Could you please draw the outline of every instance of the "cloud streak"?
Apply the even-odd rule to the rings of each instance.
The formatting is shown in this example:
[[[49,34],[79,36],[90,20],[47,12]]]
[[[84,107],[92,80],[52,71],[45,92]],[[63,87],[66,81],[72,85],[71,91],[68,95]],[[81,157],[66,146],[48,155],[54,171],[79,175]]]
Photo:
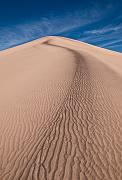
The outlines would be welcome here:
[[[88,31],[87,31],[83,34],[87,34],[85,35],[90,34],[96,34],[94,35],[98,34],[96,35],[101,34],[102,34],[115,31],[122,30],[122,25],[118,25],[120,26],[112,27],[105,27],[101,29],[96,29]]]
[[[114,46],[116,51],[118,46],[119,47],[118,51],[122,52],[122,23],[121,23],[117,25],[116,24],[114,25],[105,26],[100,29],[101,28],[96,29],[92,29],[88,31],[84,31],[82,36],[81,36],[79,40],[96,45],[101,47],[106,48],[113,50],[114,50]]]

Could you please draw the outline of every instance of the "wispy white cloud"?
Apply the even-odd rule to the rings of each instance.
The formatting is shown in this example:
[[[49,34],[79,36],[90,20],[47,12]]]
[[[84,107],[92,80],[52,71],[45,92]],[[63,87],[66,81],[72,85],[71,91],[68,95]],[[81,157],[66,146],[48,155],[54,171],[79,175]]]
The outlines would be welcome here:
[[[118,44],[118,43],[122,43],[122,39],[118,40],[115,40],[101,44],[101,47],[109,47],[107,46],[111,47],[110,46]]]
[[[117,47],[121,48],[122,51],[122,45],[120,44],[116,44],[114,45],[109,46],[109,48],[119,48]]]
[[[119,25],[114,27],[109,27],[109,26],[99,29],[94,29],[89,31],[85,31],[84,33],[85,35],[90,34],[102,34],[115,31],[122,30],[122,24]]]
[[[118,46],[120,52],[120,48],[122,52],[122,48],[119,47],[122,47],[122,23],[116,25],[116,24],[105,26],[100,29],[101,28],[96,29],[92,29],[89,31],[84,31],[83,35],[80,38],[80,40],[85,42],[93,44],[101,47],[110,49],[114,49],[115,46],[115,51]]]

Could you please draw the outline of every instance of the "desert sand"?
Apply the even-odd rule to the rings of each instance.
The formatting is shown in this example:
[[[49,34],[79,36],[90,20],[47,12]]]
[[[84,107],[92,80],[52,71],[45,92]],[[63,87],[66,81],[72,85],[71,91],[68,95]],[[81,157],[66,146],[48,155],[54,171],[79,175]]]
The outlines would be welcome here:
[[[73,40],[60,37],[46,37],[6,50],[0,52],[0,180],[122,180],[122,54]]]

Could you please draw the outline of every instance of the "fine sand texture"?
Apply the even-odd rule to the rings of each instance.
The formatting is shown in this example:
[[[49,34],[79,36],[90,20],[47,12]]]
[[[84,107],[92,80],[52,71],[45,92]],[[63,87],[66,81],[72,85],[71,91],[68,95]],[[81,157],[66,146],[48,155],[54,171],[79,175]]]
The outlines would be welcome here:
[[[84,43],[61,37],[45,37],[40,39],[6,50],[0,52],[0,180],[122,180],[122,54],[97,47]]]

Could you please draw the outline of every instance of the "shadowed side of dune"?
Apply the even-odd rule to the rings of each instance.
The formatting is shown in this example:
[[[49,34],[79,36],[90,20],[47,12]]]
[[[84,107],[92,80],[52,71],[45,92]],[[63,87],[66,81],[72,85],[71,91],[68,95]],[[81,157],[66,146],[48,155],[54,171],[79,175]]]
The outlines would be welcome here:
[[[0,135],[1,139],[0,148],[0,180],[7,180],[80,180],[91,179],[95,180],[102,179],[113,180],[117,179],[122,180],[122,123],[121,119],[122,115],[122,103],[121,99],[122,95],[122,86],[121,84],[122,78],[121,74],[110,65],[103,60],[102,57],[108,58],[112,56],[106,51],[105,55],[101,52],[94,54],[91,47],[91,51],[86,46],[84,51],[76,42],[65,41],[60,38],[53,38],[51,37],[43,42],[35,44],[12,54],[4,55],[6,62],[1,61],[1,66],[4,68],[0,74],[5,76],[5,82],[2,82],[3,87],[0,93],[1,102],[0,107],[1,114],[0,117],[1,131]],[[8,81],[12,86],[13,93],[7,93]],[[15,69],[13,69],[14,59],[18,59],[19,67],[15,66]],[[122,65],[121,59],[119,54],[117,61]],[[9,74],[9,67],[14,72]],[[21,86],[16,88],[16,83]],[[8,66],[7,72],[9,76],[5,75]]]

